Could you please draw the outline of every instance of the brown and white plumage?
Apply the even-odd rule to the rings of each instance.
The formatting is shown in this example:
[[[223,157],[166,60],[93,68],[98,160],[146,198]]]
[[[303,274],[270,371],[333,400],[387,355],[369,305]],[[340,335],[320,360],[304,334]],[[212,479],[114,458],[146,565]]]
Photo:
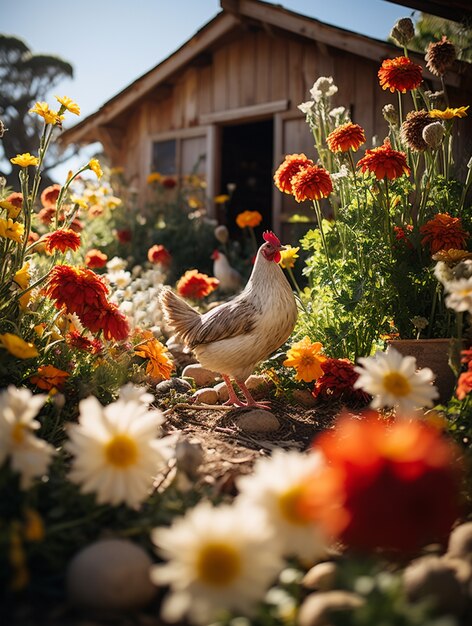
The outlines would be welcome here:
[[[242,287],[243,282],[241,274],[231,266],[226,255],[218,250],[215,250],[212,254],[211,258],[213,259],[213,276],[219,280],[219,284],[218,289],[223,292],[227,292],[234,293],[239,291]]]
[[[245,385],[245,381],[254,370],[257,364],[264,360],[285,342],[293,330],[297,316],[297,308],[293,292],[279,264],[281,244],[273,233],[264,233],[265,243],[259,248],[251,275],[245,288],[236,298],[220,305],[203,314],[199,313],[168,288],[161,290],[160,299],[165,318],[186,345],[194,351],[198,360],[204,367],[221,374],[228,387],[230,403],[245,406],[236,396],[230,380],[234,379],[246,397],[248,405],[264,406],[255,402]]]

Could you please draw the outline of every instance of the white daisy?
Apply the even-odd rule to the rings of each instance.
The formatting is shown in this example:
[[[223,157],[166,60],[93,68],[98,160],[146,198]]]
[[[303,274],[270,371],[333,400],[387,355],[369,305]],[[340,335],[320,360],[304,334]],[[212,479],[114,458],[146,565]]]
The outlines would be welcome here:
[[[148,407],[155,399],[152,394],[147,392],[146,387],[142,386],[135,385],[129,382],[120,388],[119,395],[120,400],[125,402],[134,401],[145,404]]]
[[[34,478],[44,475],[54,453],[54,447],[32,433],[40,427],[40,423],[34,418],[47,399],[47,395],[39,394],[33,395],[29,389],[10,386],[0,393],[0,466],[9,458],[11,469],[20,474],[20,488],[25,489],[30,487]]]
[[[114,272],[118,271],[123,270],[125,269],[127,265],[127,261],[119,257],[115,256],[107,262],[106,266],[108,271],[110,272]]]
[[[445,301],[447,306],[452,309],[459,312],[464,311],[472,312],[472,278],[461,278],[461,279],[448,282],[445,284],[445,288],[448,293]]]
[[[263,598],[268,588],[284,565],[273,532],[261,510],[239,503],[215,507],[202,501],[183,517],[175,519],[170,528],[157,528],[152,533],[152,538],[158,549],[159,554],[167,563],[155,566],[151,569],[151,578],[157,585],[170,585],[171,593],[163,603],[162,616],[165,621],[177,622],[186,614],[190,620],[198,624],[206,624],[222,615],[228,610],[248,615]]]
[[[116,286],[119,290],[123,290],[128,286],[131,281],[131,276],[130,272],[121,269],[115,271],[109,272],[107,275],[108,280]]]
[[[390,348],[387,352],[377,352],[373,357],[359,358],[358,362],[363,366],[354,368],[359,377],[353,386],[362,389],[373,396],[371,404],[372,408],[395,407],[400,411],[407,412],[420,408],[433,406],[433,400],[438,397],[438,392],[433,383],[435,376],[430,368],[417,369],[416,358],[412,356],[403,356],[394,349]]]
[[[270,523],[274,526],[278,538],[282,545],[283,553],[287,556],[297,556],[304,560],[311,562],[325,553],[324,544],[321,533],[315,526],[299,509],[300,498],[307,480],[316,480],[315,475],[322,463],[322,457],[316,453],[304,454],[297,451],[275,450],[270,458],[262,458],[257,461],[251,474],[237,479],[237,486],[240,494],[237,499],[247,500],[255,506],[262,507]]]
[[[157,410],[149,410],[145,403],[136,400],[128,401],[119,400],[105,407],[101,405],[95,397],[89,397],[79,403],[80,414],[79,423],[68,426],[69,440],[65,447],[73,456],[72,468],[69,476],[72,481],[80,485],[82,493],[95,493],[98,504],[108,503],[114,505],[124,503],[133,508],[137,508],[150,492],[154,479],[164,464],[162,441],[158,439],[160,425],[164,419],[162,413]]]

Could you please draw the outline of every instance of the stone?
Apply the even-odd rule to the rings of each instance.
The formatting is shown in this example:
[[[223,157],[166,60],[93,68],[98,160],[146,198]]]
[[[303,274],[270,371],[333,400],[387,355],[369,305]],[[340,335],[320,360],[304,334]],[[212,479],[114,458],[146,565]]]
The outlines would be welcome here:
[[[326,561],[314,565],[304,576],[301,583],[306,589],[326,591],[333,589],[335,585],[337,566],[333,561]]]
[[[217,377],[218,379],[218,374],[207,369],[202,367],[199,363],[195,363],[186,366],[182,373],[182,378],[193,378],[197,387],[208,387],[216,382]]]
[[[450,534],[448,546],[447,555],[453,557],[462,558],[472,564],[472,522],[466,522],[456,527]]]
[[[101,611],[126,611],[146,607],[155,596],[156,590],[150,579],[150,569],[153,563],[152,559],[142,547],[128,540],[109,538],[99,540],[87,546],[77,553],[70,562],[67,569],[66,580],[68,599],[77,608]]]
[[[298,615],[297,624],[300,626],[329,626],[334,622],[330,617],[330,612],[346,611],[358,609],[365,604],[365,599],[358,595],[347,591],[340,590],[312,593],[303,601]]]
[[[222,403],[226,402],[229,398],[228,388],[227,387],[224,381],[214,386],[213,389],[217,392],[218,396],[219,402]]]
[[[253,433],[268,433],[277,431],[280,427],[280,423],[274,414],[269,411],[263,409],[255,408],[243,412],[235,418],[236,425],[243,431]]]
[[[273,385],[272,381],[271,381],[263,375],[251,375],[245,382],[246,386],[251,393],[256,399],[260,399],[266,397]]]
[[[162,381],[156,385],[156,392],[160,395],[167,395],[172,389],[178,393],[185,393],[191,390],[192,388],[191,384],[187,381],[180,378],[176,377],[168,380]]]
[[[311,392],[307,389],[295,389],[292,393],[292,397],[294,402],[306,408],[312,408],[317,404],[317,400],[313,396]]]
[[[205,404],[214,405],[218,403],[218,395],[217,391],[213,388],[209,387],[204,387],[206,388],[198,389],[192,396],[194,399],[196,404]]]

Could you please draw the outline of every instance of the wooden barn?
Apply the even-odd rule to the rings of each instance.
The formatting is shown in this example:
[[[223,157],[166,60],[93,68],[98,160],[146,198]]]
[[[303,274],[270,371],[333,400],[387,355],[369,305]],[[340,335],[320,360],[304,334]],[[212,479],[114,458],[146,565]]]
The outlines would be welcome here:
[[[369,139],[376,135],[381,142],[388,131],[381,108],[388,102],[396,103],[396,96],[380,89],[377,73],[383,59],[401,54],[399,47],[329,25],[259,0],[221,0],[222,11],[174,53],[102,106],[98,111],[64,133],[63,142],[82,144],[100,141],[113,166],[123,167],[128,180],[144,198],[148,173],[154,171],[178,177],[195,171],[206,179],[209,211],[215,215],[212,200],[218,194],[227,193],[228,184],[236,185],[225,220],[232,224],[235,214],[247,209],[261,211],[265,224],[287,237],[287,225],[292,214],[304,210],[288,196],[277,191],[272,183],[273,172],[287,153],[303,152],[314,158],[313,139],[298,104],[309,99],[309,91],[318,76],[332,76],[340,90],[333,99],[333,106],[349,106],[352,120],[364,128]],[[471,73],[458,63],[456,69],[446,75],[453,103],[463,105],[469,103],[472,89]],[[439,82],[425,70],[425,81],[433,91],[440,88]],[[425,66],[423,56],[412,55],[415,61]]]

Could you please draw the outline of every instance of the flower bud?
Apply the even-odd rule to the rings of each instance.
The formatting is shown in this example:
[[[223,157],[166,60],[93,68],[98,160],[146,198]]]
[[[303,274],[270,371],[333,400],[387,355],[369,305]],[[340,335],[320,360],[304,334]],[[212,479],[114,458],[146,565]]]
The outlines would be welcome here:
[[[227,243],[229,237],[229,233],[227,227],[224,225],[219,225],[214,229],[214,233],[215,237],[219,242],[223,244]]]
[[[382,109],[382,113],[384,118],[389,124],[393,125],[397,125],[399,120],[397,112],[393,104],[386,104]]]
[[[444,137],[445,132],[445,128],[441,122],[433,122],[424,127],[422,131],[422,136],[424,140],[428,147],[434,150],[439,148],[441,144]]]
[[[415,33],[413,23],[410,18],[402,18],[398,20],[392,29],[390,35],[400,46],[404,46],[413,38]]]

